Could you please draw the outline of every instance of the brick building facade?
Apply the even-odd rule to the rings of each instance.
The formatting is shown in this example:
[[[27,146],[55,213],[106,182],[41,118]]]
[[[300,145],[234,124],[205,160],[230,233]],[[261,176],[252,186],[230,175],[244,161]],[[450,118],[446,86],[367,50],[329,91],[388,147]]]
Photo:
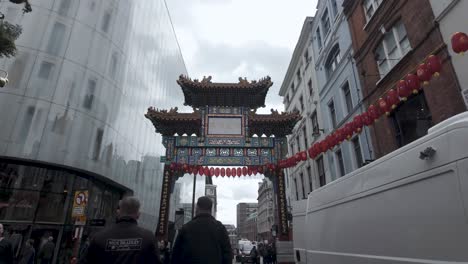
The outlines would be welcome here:
[[[430,4],[428,0],[345,0],[343,4],[345,13],[348,20],[352,38],[355,59],[362,85],[363,101],[366,106],[376,102],[389,88],[395,88],[397,81],[404,78],[406,74],[413,72],[424,59],[431,54],[438,55],[442,61],[442,68],[441,77],[433,79],[423,92],[413,96],[406,102],[398,106],[389,118],[382,118],[373,125],[371,133],[376,159],[426,134],[428,128],[454,115],[466,110],[461,96],[459,84],[453,68],[452,61],[437,24]]]

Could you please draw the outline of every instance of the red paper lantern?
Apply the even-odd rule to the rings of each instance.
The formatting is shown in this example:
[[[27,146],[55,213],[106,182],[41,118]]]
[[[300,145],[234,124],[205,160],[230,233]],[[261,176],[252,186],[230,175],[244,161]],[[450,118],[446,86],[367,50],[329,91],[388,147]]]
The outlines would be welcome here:
[[[452,35],[451,44],[452,42],[452,47],[455,53],[464,55],[463,54],[468,50],[468,35],[462,32],[457,32]]]
[[[204,173],[204,171],[203,167],[199,166],[198,171],[198,173],[201,177]]]
[[[176,166],[176,164],[175,163],[171,163],[169,167],[170,167],[171,170],[174,170]]]
[[[210,169],[207,167],[205,167],[204,170],[204,175],[206,176],[210,176]]]
[[[226,172],[225,168],[221,168],[220,173],[220,174],[223,178],[226,174]]]
[[[391,114],[390,113],[390,110],[391,106],[387,103],[385,99],[381,98],[378,101],[379,106],[380,110],[386,114],[387,115]]]
[[[369,113],[367,112],[365,112],[361,114],[363,124],[363,128],[365,126],[369,126],[373,124],[373,118],[369,117]]]
[[[250,167],[248,167],[248,174],[250,177],[253,173],[253,169]]]
[[[406,81],[405,80],[401,80],[397,82],[397,92],[399,97],[404,101],[406,101],[409,96],[410,96],[412,92],[409,88]]]
[[[212,166],[209,170],[209,172],[210,176],[214,176],[215,174],[215,170]]]
[[[327,150],[327,146],[324,140],[323,140],[319,142],[320,152],[321,153],[325,153]]]
[[[386,99],[387,105],[388,103],[391,107],[391,109],[395,109],[400,101],[400,100],[397,93],[394,89],[390,89],[387,93]]]
[[[405,79],[405,80],[407,84],[408,89],[409,89],[414,93],[412,94],[417,94],[418,92],[421,88],[420,81],[417,75],[413,74],[408,74]]]
[[[381,112],[379,107],[377,107],[373,104],[371,105],[370,105],[368,109],[369,117],[373,119],[374,121],[378,121],[378,118],[381,116],[382,112]]]
[[[215,170],[215,175],[217,178],[220,174],[220,170],[221,169],[217,168]]]
[[[227,168],[226,171],[226,175],[227,177],[231,177],[231,168]]]
[[[192,169],[192,174],[196,175],[198,171],[198,168],[195,166],[193,166]]]
[[[300,161],[301,161],[301,154],[300,153],[296,153],[294,157],[295,157],[295,159],[296,163]]]
[[[442,67],[442,64],[438,56],[432,55],[430,55],[427,60],[427,66],[431,74],[436,77],[439,77]]]
[[[237,168],[237,176],[239,176],[239,178],[242,174],[242,168]]]
[[[264,170],[263,171],[263,166],[258,166],[258,173],[263,174]]]
[[[242,175],[245,176],[246,176],[248,172],[247,167],[243,167],[242,170]]]
[[[301,159],[302,161],[306,161],[307,159],[307,152],[306,151],[302,151],[301,154]]]
[[[307,151],[310,158],[314,159],[315,155],[314,157],[314,148],[313,150],[314,146],[311,146]]]
[[[349,123],[347,123],[344,127],[344,132],[347,140],[350,140],[353,134],[354,128],[353,124]]]
[[[252,171],[253,175],[259,174],[258,173],[258,167],[256,166],[255,165],[252,169]]]
[[[361,115],[356,115],[358,116],[355,116],[353,120],[355,128],[355,132],[358,133],[360,133],[362,131],[363,123],[363,119]]]
[[[428,85],[430,80],[431,80],[432,74],[430,70],[426,64],[424,63],[423,63],[419,65],[416,72],[419,79],[426,87]]]
[[[237,176],[237,172],[236,168],[232,168],[231,171],[231,173],[232,177],[236,177]]]

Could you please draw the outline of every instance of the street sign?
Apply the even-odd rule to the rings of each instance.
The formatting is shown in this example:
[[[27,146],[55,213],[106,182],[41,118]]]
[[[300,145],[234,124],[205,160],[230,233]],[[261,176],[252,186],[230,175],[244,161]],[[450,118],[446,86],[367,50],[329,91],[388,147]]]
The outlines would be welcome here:
[[[80,191],[75,191],[74,200],[73,199],[72,217],[85,216],[85,209],[87,204],[88,198],[88,191],[86,190],[82,190]]]
[[[167,161],[167,160],[166,156],[160,156],[160,162],[163,163]]]

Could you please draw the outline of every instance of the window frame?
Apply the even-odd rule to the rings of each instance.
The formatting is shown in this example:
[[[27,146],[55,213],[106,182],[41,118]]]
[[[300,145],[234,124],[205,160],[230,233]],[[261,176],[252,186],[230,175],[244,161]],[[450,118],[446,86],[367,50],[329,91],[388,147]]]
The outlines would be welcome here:
[[[320,130],[318,120],[317,111],[314,111],[311,115],[312,129],[312,133],[319,133],[319,128]]]
[[[346,170],[344,162],[343,153],[341,148],[340,148],[336,150],[334,154],[335,154],[335,159],[337,160],[337,164],[336,165],[340,174],[339,178],[340,177],[342,177],[346,175]]]
[[[343,96],[343,101],[345,105],[345,109],[346,109],[348,114],[351,114],[353,111],[354,107],[352,98],[351,93],[350,86],[348,81],[346,81],[346,82],[341,88],[341,89]],[[347,90],[344,89],[347,88]],[[348,101],[349,99],[349,103]]]
[[[326,8],[323,13],[321,19],[322,28],[326,31],[324,35],[325,35],[325,39],[327,37],[331,30],[331,23],[330,16],[328,10],[328,8]],[[327,28],[324,26],[328,24],[328,28]]]
[[[403,21],[399,20],[393,25],[391,29],[384,34],[379,44],[374,51],[374,55],[377,66],[381,79],[385,77],[412,49],[411,44],[409,40],[407,31]],[[390,38],[394,41],[395,47],[393,51],[389,53],[388,41],[385,40],[389,36],[393,38]],[[402,28],[406,31],[404,36],[401,40],[398,31],[399,27],[404,27]],[[404,42],[407,42],[408,46],[405,51],[402,47]],[[390,55],[394,56],[393,53],[398,53],[395,55],[400,57],[391,58]],[[384,58],[380,58],[380,55],[384,55]],[[386,67],[380,66],[386,63]],[[382,50],[383,54],[379,54]]]
[[[317,166],[317,174],[319,179],[319,183],[320,187],[321,187],[326,185],[326,175],[325,171],[324,162],[323,156],[319,156],[315,161]]]
[[[363,156],[362,149],[359,136],[357,136],[351,139],[354,154],[355,158],[355,163],[357,167],[357,168],[361,168],[364,164],[364,160]],[[357,151],[358,150],[360,151]]]
[[[336,110],[334,101],[332,98],[328,104],[328,108],[330,116],[330,120],[331,122],[332,128],[336,128],[338,123],[336,114]]]
[[[373,18],[381,4],[382,4],[383,0],[364,0],[362,3],[362,5],[366,19],[367,24],[372,18]],[[366,3],[370,3],[370,7],[372,7],[373,12],[369,17],[368,10],[366,7]]]
[[[339,66],[342,58],[341,57],[341,51],[339,45],[340,44],[335,44],[328,55],[325,65],[325,67],[327,79],[330,79],[333,74]]]

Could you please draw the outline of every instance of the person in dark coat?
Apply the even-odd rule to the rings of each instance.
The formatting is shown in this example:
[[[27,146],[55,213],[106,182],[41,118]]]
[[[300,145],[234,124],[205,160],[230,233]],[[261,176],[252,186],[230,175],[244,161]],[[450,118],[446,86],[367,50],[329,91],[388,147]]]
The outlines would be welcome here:
[[[34,242],[34,240],[30,239],[29,238],[26,242],[25,246],[20,255],[19,261],[18,264],[34,264],[35,254],[35,250],[33,246]]]
[[[0,224],[0,264],[12,264],[13,262],[13,247],[12,245],[9,241],[5,239],[3,235],[4,231],[4,228],[2,224]]]
[[[54,253],[55,249],[55,244],[53,241],[54,238],[51,236],[49,236],[48,240],[43,246],[39,252],[39,257],[41,260],[40,264],[48,264],[52,263]]]
[[[258,252],[255,246],[253,246],[252,250],[250,252],[250,257],[253,264],[257,264]]]
[[[172,264],[232,264],[233,258],[229,237],[226,229],[223,224],[215,219],[211,214],[213,204],[210,198],[203,196],[198,199],[196,209],[196,217],[182,227],[175,241],[172,254]]]
[[[91,241],[87,251],[83,263],[97,264],[112,263],[122,264],[130,263],[134,264],[145,263],[154,263],[161,264],[161,260],[159,254],[159,250],[156,239],[152,232],[138,226],[137,221],[140,215],[140,203],[138,199],[134,197],[126,197],[119,202],[119,209],[118,213],[119,217],[116,225],[109,227],[98,233],[94,237]]]

